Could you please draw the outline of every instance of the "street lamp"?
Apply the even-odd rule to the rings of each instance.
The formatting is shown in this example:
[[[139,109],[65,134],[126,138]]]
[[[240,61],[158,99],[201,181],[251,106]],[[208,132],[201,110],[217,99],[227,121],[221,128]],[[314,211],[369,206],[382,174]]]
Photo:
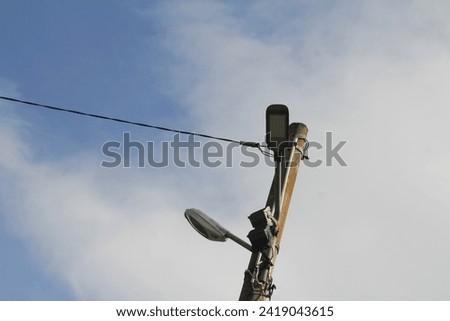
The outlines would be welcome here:
[[[278,157],[279,152],[279,148],[281,144],[288,141],[289,131],[289,112],[287,106],[279,104],[275,104],[269,106],[266,110],[266,141],[268,148],[274,150]]]
[[[185,211],[185,216],[188,221],[195,230],[200,234],[206,238],[213,241],[217,241],[224,242],[228,238],[234,241],[248,250],[253,252],[252,246],[243,240],[233,234],[219,224],[200,210],[191,208]]]
[[[281,204],[282,178],[283,166],[282,162],[283,150],[282,144],[288,142],[289,138],[289,111],[287,106],[279,104],[269,105],[266,111],[266,141],[268,148],[274,151],[275,166],[275,178],[274,176],[275,188],[274,217],[278,220],[280,218]]]

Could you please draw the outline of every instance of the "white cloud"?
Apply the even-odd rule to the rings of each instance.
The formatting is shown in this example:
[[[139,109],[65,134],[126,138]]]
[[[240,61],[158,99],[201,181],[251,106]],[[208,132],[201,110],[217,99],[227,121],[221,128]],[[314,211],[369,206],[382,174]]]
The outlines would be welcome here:
[[[445,149],[446,143],[444,130],[449,114],[446,104],[449,100],[447,71],[450,63],[448,52],[448,22],[442,18],[442,11],[448,12],[448,5],[436,2],[429,6],[423,2],[396,4],[365,2],[361,5],[344,3],[316,13],[315,17],[300,17],[279,28],[284,31],[260,38],[247,32],[238,18],[208,20],[207,25],[196,15],[187,28],[183,21],[173,23],[173,46],[195,66],[200,65],[193,77],[197,80],[187,87],[188,102],[207,128],[242,137],[263,132],[264,108],[272,102],[286,103],[291,109],[291,121],[303,121],[310,126],[310,138],[324,143],[324,131],[333,131],[335,140],[350,140],[342,152],[350,168],[303,169],[298,183],[299,199],[293,201],[293,212],[289,222],[309,234],[285,241],[293,260],[289,266],[277,266],[278,276],[288,275],[283,285],[290,289],[279,298],[360,299],[445,298],[445,293],[438,288],[448,288],[449,281],[444,271],[450,264],[447,258],[438,254],[447,251],[448,238],[445,231],[450,222],[442,212],[449,211],[446,196],[450,190],[447,182],[449,153]],[[250,176],[233,176],[240,193],[249,193],[248,201],[242,200],[243,207],[262,199],[267,189],[267,169],[261,169]],[[437,277],[426,280],[426,270]],[[430,260],[435,261],[434,268],[427,265]],[[316,262],[324,263],[318,271]],[[324,153],[312,153],[315,157]]]
[[[129,299],[142,300],[211,299],[211,288],[201,286],[203,278],[218,288],[217,293],[219,298],[231,300],[237,297],[239,285],[248,254],[230,244],[211,244],[195,233],[183,217],[184,209],[188,207],[213,205],[211,210],[224,201],[218,181],[212,181],[198,170],[180,169],[105,169],[100,167],[96,156],[91,150],[64,160],[42,161],[36,160],[33,150],[19,133],[24,130],[11,119],[2,120],[2,131],[0,165],[3,184],[2,197],[10,201],[2,206],[8,211],[8,219],[22,238],[27,241],[36,261],[49,273],[69,286],[78,299]],[[227,266],[230,261],[241,263],[233,268]],[[226,271],[231,273],[217,280],[217,275],[223,275]],[[194,274],[205,268],[201,276]]]

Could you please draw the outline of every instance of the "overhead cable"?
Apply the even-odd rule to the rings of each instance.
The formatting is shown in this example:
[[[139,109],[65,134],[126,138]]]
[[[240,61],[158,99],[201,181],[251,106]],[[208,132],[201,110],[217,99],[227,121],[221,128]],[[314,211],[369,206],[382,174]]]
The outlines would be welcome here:
[[[27,105],[35,107],[48,109],[50,110],[64,112],[78,115],[88,117],[117,122],[137,126],[149,128],[176,133],[196,136],[210,139],[223,141],[231,143],[235,143],[241,145],[256,148],[260,148],[260,144],[255,142],[239,141],[231,139],[209,135],[187,131],[179,130],[138,122],[112,117],[96,114],[84,112],[77,110],[65,108],[23,100],[11,97],[1,96],[0,95],[0,99],[13,102]]]

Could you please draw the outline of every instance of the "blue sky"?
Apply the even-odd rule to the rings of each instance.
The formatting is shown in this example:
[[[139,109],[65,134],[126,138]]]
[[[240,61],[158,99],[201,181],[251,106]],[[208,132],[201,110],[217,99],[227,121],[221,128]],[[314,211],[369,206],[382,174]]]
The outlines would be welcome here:
[[[157,33],[158,27],[149,19],[144,19],[138,14],[140,7],[137,2],[127,4],[104,2],[83,3],[46,1],[38,3],[30,1],[19,2],[11,1],[2,4],[1,17],[2,22],[1,37],[5,44],[1,50],[2,62],[0,68],[3,80],[11,83],[21,93],[25,93],[34,99],[47,101],[46,97],[51,97],[52,103],[69,106],[75,104],[85,109],[102,113],[118,114],[121,109],[124,116],[137,115],[136,120],[149,114],[156,120],[177,106],[158,87],[164,85],[153,80],[158,71],[152,73],[153,65],[157,65],[165,58],[149,53],[150,39]],[[74,298],[73,294],[55,278],[39,266],[39,260],[23,239],[10,232],[10,225],[2,214],[2,257],[8,258],[2,262],[2,278],[1,299],[67,299]],[[26,133],[30,145],[35,145],[36,161],[67,157],[88,146],[95,147],[98,142],[95,138],[97,132],[102,132],[97,139],[107,135],[108,127],[100,128],[103,124],[77,118],[30,110],[9,110],[1,113],[10,112],[27,122],[33,129]],[[140,67],[145,62],[148,66],[144,72]],[[167,106],[166,110],[156,105],[161,103]],[[152,107],[153,112],[145,112]],[[6,94],[16,95],[15,91]]]
[[[340,153],[349,166],[302,167],[275,271],[275,300],[448,300],[450,287],[448,247],[450,174],[446,135],[450,80],[450,41],[449,5],[444,1],[385,2],[271,1],[244,2],[230,1],[5,1],[0,8],[0,95],[4,95],[157,125],[244,140],[260,141],[264,136],[264,110],[272,102],[289,105],[291,121],[307,123],[310,140],[326,144],[326,132],[333,132],[333,142],[348,141]],[[125,131],[136,141],[153,141],[159,147],[174,137],[168,133],[31,108],[0,101],[0,299],[5,300],[235,300],[238,296],[249,255],[234,244],[206,242],[192,230],[183,217],[184,208],[199,207],[238,235],[245,237],[251,227],[246,217],[264,205],[272,177],[272,169],[262,162],[252,169],[238,166],[243,156],[234,151],[232,168],[178,167],[171,163],[167,168],[138,167],[135,153],[131,168],[101,168],[103,143],[121,140]],[[311,159],[325,159],[325,149],[310,151]],[[194,154],[201,160],[201,149]]]

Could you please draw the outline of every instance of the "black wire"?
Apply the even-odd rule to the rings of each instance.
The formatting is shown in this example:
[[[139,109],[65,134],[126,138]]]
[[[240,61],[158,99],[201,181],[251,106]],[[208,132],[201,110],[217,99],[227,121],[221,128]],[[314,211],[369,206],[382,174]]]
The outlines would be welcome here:
[[[143,127],[178,133],[183,134],[196,136],[233,143],[250,147],[258,148],[261,145],[258,143],[241,141],[220,137],[197,133],[187,131],[177,130],[169,128],[147,124],[145,123],[130,121],[122,119],[89,113],[70,109],[42,104],[34,102],[22,100],[15,98],[3,96],[0,96],[0,100],[1,99],[13,102],[20,103],[36,107],[44,108],[52,110],[70,113],[94,118],[106,120],[138,126]]]
[[[269,157],[269,158],[273,156],[272,155],[270,152],[264,151],[261,147],[260,145],[258,148],[263,155]]]

